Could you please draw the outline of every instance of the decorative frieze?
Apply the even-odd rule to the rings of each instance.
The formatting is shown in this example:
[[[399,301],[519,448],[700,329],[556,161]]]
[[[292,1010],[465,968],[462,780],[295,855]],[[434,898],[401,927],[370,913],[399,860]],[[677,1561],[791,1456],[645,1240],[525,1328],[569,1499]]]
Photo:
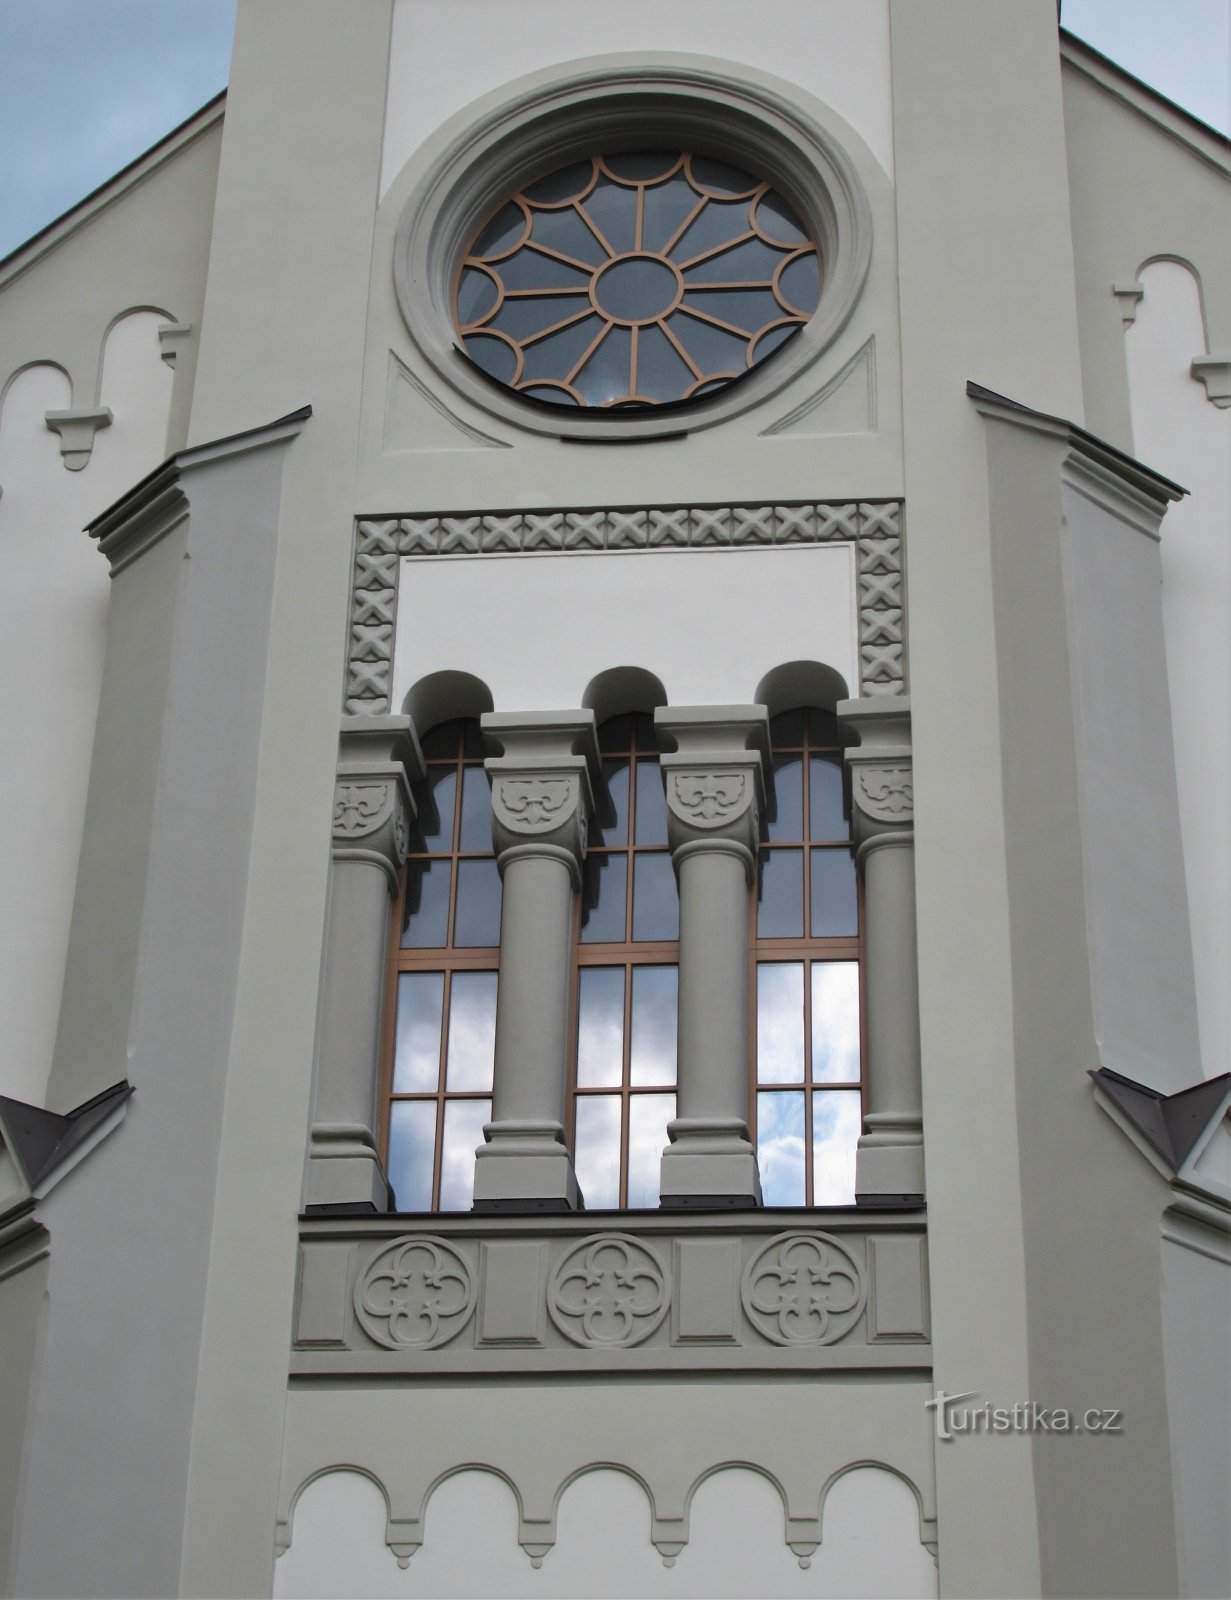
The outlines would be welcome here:
[[[304,1223],[293,1372],[331,1374],[589,1372],[600,1355],[608,1373],[671,1370],[921,1367],[927,1364],[928,1322],[923,1219],[826,1214],[823,1226],[800,1225],[798,1213],[626,1214],[619,1232],[598,1228],[583,1214],[433,1217],[430,1232],[415,1232],[403,1218],[312,1218]]]
[[[389,709],[400,561],[405,556],[467,556],[789,545],[846,542],[857,546],[861,694],[865,696],[899,695],[906,692],[904,609],[902,578],[902,501],[884,501],[733,506],[514,511],[468,515],[422,515],[357,520],[345,710],[352,714],[381,714]]]

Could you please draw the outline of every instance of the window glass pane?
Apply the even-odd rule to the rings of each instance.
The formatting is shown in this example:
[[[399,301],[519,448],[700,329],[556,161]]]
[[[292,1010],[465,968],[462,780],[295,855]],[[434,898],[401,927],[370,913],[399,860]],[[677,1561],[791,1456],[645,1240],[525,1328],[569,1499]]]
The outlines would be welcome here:
[[[587,1210],[617,1208],[619,1203],[620,1141],[620,1097],[613,1095],[586,1095],[576,1097],[575,1171]]]
[[[731,242],[749,232],[749,207],[747,201],[737,202],[710,201],[701,210],[671,252],[672,259],[681,266],[712,248]]]
[[[650,251],[660,251],[679,230],[692,211],[697,207],[700,198],[681,177],[647,190],[645,195],[643,219],[643,247]]]
[[[579,973],[577,1081],[579,1087],[603,1087],[620,1085],[622,1078],[624,988],[624,968],[582,968]]]
[[[811,853],[811,930],[813,937],[855,936],[858,931],[858,900],[854,857],[850,849],[814,849]]]
[[[591,840],[592,847],[622,845],[627,844],[629,784],[629,764],[627,759],[604,760],[602,767],[603,785],[597,796],[597,836]]]
[[[483,1142],[483,1125],[491,1119],[491,1102],[487,1100],[458,1100],[445,1103],[439,1207],[441,1211],[469,1211],[473,1205],[475,1151]]]
[[[457,779],[456,768],[429,768],[425,781],[415,787],[414,796],[419,811],[411,833],[409,847],[412,854],[422,852],[438,853],[451,851],[452,845],[453,811]]]
[[[454,972],[452,979],[446,1075],[446,1087],[450,1090],[491,1090],[493,1078],[494,1040],[497,985],[497,974],[493,972],[462,972]]]
[[[853,962],[814,962],[812,969],[812,1028],[813,1082],[858,1083],[860,1076],[859,963]]]
[[[407,867],[407,886],[405,906],[405,921],[401,944],[403,948],[433,948],[443,946],[447,940],[448,907],[451,869],[449,861],[411,861]]]
[[[436,1105],[434,1101],[398,1101],[391,1106],[387,1175],[394,1192],[396,1210],[405,1212],[430,1210],[436,1126]]]
[[[675,966],[642,966],[633,969],[630,1063],[630,1081],[633,1085],[673,1086],[676,1078],[676,1041],[678,970]]]
[[[632,1096],[629,1105],[629,1148],[628,1205],[630,1209],[653,1208],[659,1206],[661,1155],[668,1143],[667,1124],[675,1117],[675,1094],[644,1094]]]
[[[679,907],[677,887],[670,855],[665,852],[638,856],[635,861],[634,878],[633,939],[637,941],[676,941],[679,936]]]
[[[470,719],[461,724],[463,735],[463,754],[466,759],[483,758],[487,753],[485,747],[480,723],[478,719]]]
[[[764,1204],[768,1206],[802,1206],[805,1202],[804,1096],[802,1092],[762,1092],[757,1094],[758,1158]]]
[[[485,771],[480,765],[464,768],[462,811],[459,847],[462,852],[491,852],[493,848],[491,821],[491,809],[490,788]]]
[[[620,854],[610,855],[595,853],[587,856],[583,866],[583,892],[581,918],[581,939],[583,943],[621,943],[625,940],[627,856]]]
[[[690,387],[695,380],[691,371],[659,328],[652,324],[641,328],[639,335],[636,393],[644,399],[675,400]]]
[[[757,1078],[759,1083],[802,1083],[804,1079],[804,975],[802,963],[764,963],[757,966]]]
[[[627,327],[610,324],[609,329],[573,380],[573,384],[588,406],[601,406],[610,401],[621,399],[629,393],[629,382],[631,374],[631,334]]]
[[[730,282],[734,281],[767,283],[784,257],[782,252],[771,248],[757,239],[753,239],[708,258],[697,266],[684,270],[686,284]]]
[[[455,945],[470,947],[493,947],[499,945],[502,885],[500,875],[494,859],[464,860],[458,863],[458,888],[454,940]]]
[[[760,938],[803,937],[803,890],[802,851],[776,849],[761,852],[758,894],[757,930]]]
[[[772,762],[774,803],[767,807],[766,824],[766,837],[770,840],[796,841],[803,838],[803,779],[802,756],[775,756]]]
[[[605,178],[601,178],[583,204],[583,209],[594,222],[613,251],[617,254],[633,251],[635,245],[636,199],[635,191],[613,183]]]
[[[418,1091],[435,1092],[438,1087],[444,973],[440,972],[399,973],[397,993],[396,1035],[393,1087],[395,1093]]]
[[[843,814],[843,789],[841,756],[835,755],[831,757],[811,757],[810,762],[809,782],[810,788],[810,837],[814,840],[845,839],[849,836],[848,825]]]
[[[601,244],[575,211],[570,208],[546,213],[536,213],[532,230],[532,239],[541,245],[580,262],[596,267],[602,265],[608,258]]]
[[[861,1123],[860,1097],[857,1090],[820,1090],[813,1097],[814,1205],[853,1205],[855,1201],[855,1158]]]
[[[666,320],[666,324],[702,374],[740,373],[745,370],[748,341],[691,316],[681,310],[674,313]],[[703,264],[697,272],[706,270]]]
[[[664,789],[657,760],[651,758],[637,762],[637,787],[635,829],[635,842],[639,847],[667,845],[667,818]]]

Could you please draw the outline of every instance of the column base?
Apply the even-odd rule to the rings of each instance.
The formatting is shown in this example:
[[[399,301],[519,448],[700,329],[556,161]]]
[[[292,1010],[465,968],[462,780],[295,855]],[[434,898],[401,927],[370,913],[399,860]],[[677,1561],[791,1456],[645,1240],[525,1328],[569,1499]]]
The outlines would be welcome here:
[[[369,1212],[385,1213],[392,1209],[393,1202],[371,1130],[358,1126],[318,1126],[311,1130],[304,1202],[305,1213],[345,1207],[348,1212]]]
[[[663,1153],[660,1172],[660,1204],[662,1209],[758,1208],[762,1201],[756,1153],[749,1136],[747,1124],[739,1119],[711,1118],[676,1119],[667,1126],[671,1144]]]
[[[557,1122],[506,1121],[484,1125],[485,1144],[476,1151],[474,1211],[571,1211],[585,1208],[575,1176],[572,1159],[564,1141],[563,1127]]]
[[[863,1206],[920,1205],[924,1195],[924,1149],[919,1125],[898,1123],[895,1128],[881,1127],[860,1137],[856,1157],[856,1204]]]

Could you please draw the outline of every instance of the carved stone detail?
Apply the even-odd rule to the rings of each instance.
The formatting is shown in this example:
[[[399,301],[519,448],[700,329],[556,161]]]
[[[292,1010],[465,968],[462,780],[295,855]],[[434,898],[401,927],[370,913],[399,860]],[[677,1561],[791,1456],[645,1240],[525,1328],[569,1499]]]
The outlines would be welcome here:
[[[473,1312],[476,1300],[475,1284],[470,1269],[460,1255],[444,1240],[425,1235],[397,1239],[371,1261],[356,1285],[354,1300],[357,1318],[370,1340],[386,1349],[433,1349],[449,1341],[465,1327]]]
[[[345,710],[353,714],[378,714],[389,710],[399,565],[402,556],[506,554],[525,551],[711,548],[715,546],[853,542],[858,550],[861,692],[868,697],[906,693],[901,547],[902,502],[880,502],[608,509],[591,511],[505,511],[465,516],[429,515],[357,520]]]
[[[623,1234],[604,1234],[582,1240],[556,1263],[548,1284],[548,1311],[557,1328],[573,1343],[590,1348],[627,1348],[643,1342],[661,1323],[669,1308],[670,1292],[666,1270],[657,1253],[645,1242]]]
[[[375,833],[392,812],[395,796],[394,784],[369,784],[341,783],[336,786],[333,819],[333,833],[336,838],[351,840]]]
[[[580,794],[579,784],[573,776],[551,777],[530,776],[526,777],[497,777],[493,782],[492,803],[501,823],[512,833],[534,835],[549,833],[558,829],[566,819],[570,808],[577,805]]]
[[[909,763],[888,765],[853,765],[853,795],[856,805],[871,818],[877,821],[906,825],[913,820],[913,788],[912,769]]]
[[[667,802],[670,809],[683,820],[702,830],[719,829],[725,827],[748,808],[754,795],[754,788],[746,771],[671,771],[667,780]]]
[[[833,1236],[819,1233],[783,1234],[770,1241],[750,1260],[743,1276],[742,1299],[746,1315],[761,1334],[775,1344],[791,1346],[818,1346],[834,1343],[848,1333],[863,1312],[867,1291],[866,1279],[862,1266]]]

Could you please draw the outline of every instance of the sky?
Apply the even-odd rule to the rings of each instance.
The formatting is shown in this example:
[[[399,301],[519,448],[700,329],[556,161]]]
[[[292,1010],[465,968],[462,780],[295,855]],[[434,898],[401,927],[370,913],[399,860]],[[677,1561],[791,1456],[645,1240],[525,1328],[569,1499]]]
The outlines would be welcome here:
[[[237,0],[0,0],[0,259],[142,153],[225,86]],[[1231,0],[1062,0],[1063,25],[1210,125],[1231,133]],[[1013,4],[1022,0],[984,0],[988,4]],[[578,4],[606,4],[608,0],[577,0]]]

